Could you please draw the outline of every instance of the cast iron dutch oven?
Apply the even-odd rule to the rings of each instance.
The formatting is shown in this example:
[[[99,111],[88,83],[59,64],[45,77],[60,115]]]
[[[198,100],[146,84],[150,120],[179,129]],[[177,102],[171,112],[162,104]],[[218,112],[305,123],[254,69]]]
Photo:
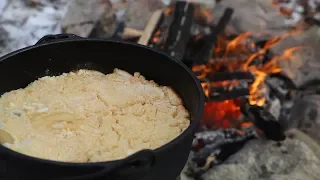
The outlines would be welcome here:
[[[38,179],[45,180],[49,179],[80,180],[88,179],[121,180],[127,179],[134,180],[173,180],[178,177],[187,160],[191,146],[194,133],[203,112],[204,97],[202,89],[197,79],[186,66],[166,55],[144,46],[121,42],[98,39],[88,39],[70,34],[60,34],[58,35],[49,35],[42,38],[33,46],[16,51],[5,56],[0,59],[0,88],[1,94],[13,90],[24,87],[33,81],[41,77],[48,75],[60,75],[62,73],[84,68],[97,70],[104,73],[111,73],[114,68],[119,68],[131,73],[140,72],[148,79],[153,80],[159,84],[169,86],[175,90],[180,96],[191,115],[191,124],[183,133],[170,142],[155,150],[143,150],[128,157],[120,160],[95,163],[69,163],[46,160],[27,156],[12,151],[0,145],[0,179],[11,180],[33,180]]]

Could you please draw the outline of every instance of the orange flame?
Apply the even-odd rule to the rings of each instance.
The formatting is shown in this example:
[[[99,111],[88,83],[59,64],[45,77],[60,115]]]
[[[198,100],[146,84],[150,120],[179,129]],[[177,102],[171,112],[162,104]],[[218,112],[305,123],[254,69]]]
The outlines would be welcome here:
[[[218,36],[217,44],[212,51],[215,53],[215,58],[221,56],[221,52],[223,52],[222,57],[210,60],[208,64],[204,65],[196,65],[192,67],[192,70],[197,73],[198,78],[205,79],[209,73],[221,70],[221,67],[227,68],[231,72],[237,70],[251,72],[255,78],[253,83],[249,87],[249,93],[248,100],[251,105],[264,106],[266,102],[266,87],[264,82],[266,77],[270,74],[278,73],[282,71],[278,64],[279,61],[290,59],[296,51],[305,47],[295,47],[285,50],[283,54],[279,56],[275,56],[267,62],[261,63],[258,65],[252,62],[263,61],[263,58],[270,48],[280,41],[288,37],[293,34],[299,31],[294,31],[278,37],[275,37],[266,42],[263,47],[256,47],[255,43],[248,41],[252,34],[249,32],[241,34],[234,39],[228,42],[226,38],[222,36]],[[237,100],[225,100],[221,102],[207,102],[205,106],[205,111],[202,123],[206,125],[210,125],[212,127],[218,127],[227,128],[235,125],[234,120],[240,118],[241,114],[238,102]],[[210,83],[202,83],[203,88],[206,96],[209,97],[210,88],[217,86],[222,86],[231,87],[240,83],[235,80],[233,81],[226,81]],[[252,52],[247,48],[255,49],[257,52]],[[245,127],[252,125],[252,123],[242,125]],[[243,58],[244,55],[247,58]]]
[[[237,50],[239,46],[240,47],[242,47],[240,46],[244,44],[242,42],[247,39],[250,35],[252,33],[248,32],[246,33],[241,34],[238,36],[233,40],[229,43],[227,45],[226,50],[224,56],[225,57],[233,50]]]
[[[164,14],[167,15],[171,14],[173,12],[173,8],[171,7],[169,7],[164,10]]]
[[[230,91],[235,86],[239,85],[241,83],[236,80],[231,81],[211,82],[207,77],[209,73],[225,70],[232,72],[233,71],[239,71],[250,72],[255,78],[248,88],[249,92],[248,99],[250,105],[264,106],[267,101],[266,97],[267,89],[265,84],[265,80],[268,75],[281,72],[281,68],[278,66],[278,62],[288,60],[293,56],[295,52],[304,47],[294,47],[286,50],[282,55],[274,56],[270,59],[266,60],[266,55],[272,47],[282,40],[301,31],[295,30],[278,37],[274,37],[265,43],[264,43],[263,47],[258,46],[253,40],[257,34],[252,34],[250,31],[239,35],[231,41],[227,35],[218,36],[216,45],[213,47],[212,52],[214,55],[206,65],[194,65],[191,70],[196,73],[197,77],[203,81],[202,85],[205,95],[210,98],[211,89],[215,87],[228,87]],[[238,124],[241,113],[239,104],[240,100],[238,99],[234,99],[232,100],[225,100],[221,102],[214,102],[210,101],[205,104],[205,111],[202,123],[214,127],[220,127],[224,128],[233,127]],[[163,30],[159,28],[153,35],[151,40],[156,44],[161,44],[162,39],[160,39]],[[196,10],[196,16],[206,19],[210,19],[212,13],[210,13],[204,9]],[[164,16],[170,16],[174,12],[174,8],[170,6],[164,10]],[[281,9],[282,14],[289,16],[291,12],[286,9]],[[252,123],[242,123],[240,127],[248,127],[252,125]],[[198,40],[202,36],[197,36],[194,40]],[[278,0],[274,0],[274,4],[279,3]],[[164,45],[160,45],[161,48]]]

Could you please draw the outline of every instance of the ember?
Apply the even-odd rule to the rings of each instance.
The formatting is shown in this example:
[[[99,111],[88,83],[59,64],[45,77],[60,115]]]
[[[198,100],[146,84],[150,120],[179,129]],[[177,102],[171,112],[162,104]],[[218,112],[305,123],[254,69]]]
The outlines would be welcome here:
[[[207,102],[205,106],[204,113],[202,121],[202,125],[209,126],[207,127],[226,128],[230,128],[239,126],[240,123],[239,120],[242,114],[240,110],[239,102],[236,101],[238,100],[224,100],[226,101],[216,102]],[[213,120],[214,117],[214,122]]]

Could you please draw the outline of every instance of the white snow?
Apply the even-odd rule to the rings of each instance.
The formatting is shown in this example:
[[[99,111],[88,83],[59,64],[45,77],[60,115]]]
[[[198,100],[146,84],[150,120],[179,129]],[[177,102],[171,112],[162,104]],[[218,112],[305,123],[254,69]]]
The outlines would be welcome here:
[[[4,1],[6,0],[0,0],[0,29],[5,30],[8,34],[8,36],[0,36],[0,42],[4,41],[5,43],[0,44],[0,56],[24,47],[29,46],[34,44],[43,36],[49,34],[54,34],[61,33],[61,27],[60,22],[64,17],[66,13],[67,9],[67,0],[57,0],[53,1],[47,0],[36,0],[40,4],[35,7],[29,6],[26,4],[27,0],[10,0],[8,5]]]
[[[1,14],[7,5],[8,4],[8,0],[0,0],[0,14]]]

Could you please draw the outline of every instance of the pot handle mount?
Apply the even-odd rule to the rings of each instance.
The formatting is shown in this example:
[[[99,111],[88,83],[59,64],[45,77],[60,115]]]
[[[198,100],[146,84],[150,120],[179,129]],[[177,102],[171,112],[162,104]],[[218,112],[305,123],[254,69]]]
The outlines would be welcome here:
[[[142,150],[138,152],[137,152],[130,156],[113,164],[110,167],[109,163],[114,163],[112,162],[108,162],[104,165],[102,165],[103,169],[97,172],[74,177],[59,178],[59,180],[80,180],[93,179],[97,180],[104,179],[102,180],[109,179],[115,179],[113,178],[120,179],[143,179],[143,177],[147,175],[152,169],[154,167],[156,158],[155,157],[154,151],[145,149],[147,150]]]
[[[46,35],[41,38],[35,45],[45,44],[51,42],[64,40],[69,39],[79,39],[83,38],[74,34],[54,34],[52,35]]]

